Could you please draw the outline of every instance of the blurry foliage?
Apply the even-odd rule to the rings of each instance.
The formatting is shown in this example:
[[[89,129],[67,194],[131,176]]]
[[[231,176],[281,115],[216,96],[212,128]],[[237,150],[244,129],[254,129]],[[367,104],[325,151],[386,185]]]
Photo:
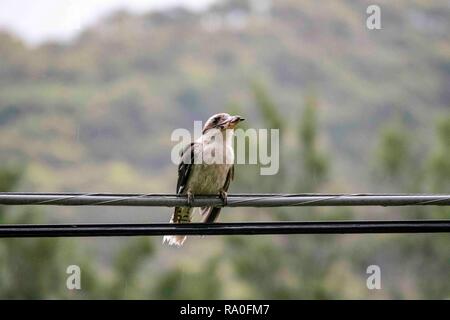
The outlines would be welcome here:
[[[389,236],[375,240],[367,237],[362,241],[352,241],[345,244],[337,240],[338,236],[291,236],[279,236],[272,240],[266,237],[227,237],[222,252],[194,265],[184,264],[161,269],[148,266],[155,263],[157,250],[148,238],[142,237],[129,240],[117,252],[108,272],[98,266],[92,251],[81,250],[81,245],[67,239],[3,239],[0,243],[0,298],[135,298],[176,299],[211,299],[227,297],[242,298],[261,298],[284,299],[299,298],[328,299],[338,297],[352,298],[369,295],[365,287],[365,267],[374,261],[390,272],[400,267],[395,261],[403,261],[401,257],[406,254],[408,268],[399,279],[411,282],[408,292],[401,293],[397,287],[384,281],[383,294],[373,297],[447,297],[450,285],[440,277],[447,272],[450,256],[448,250],[449,240],[447,236],[427,237],[422,235],[397,238],[395,247],[387,244],[394,240]],[[306,104],[304,115],[309,120],[300,127],[303,148],[316,152],[316,117]],[[41,221],[39,212],[28,208],[10,215],[1,207],[0,215],[7,217],[6,223],[37,223]],[[65,288],[66,275],[65,270],[69,264],[79,264],[82,269],[82,291],[70,291]],[[0,174],[3,191],[10,191],[19,181],[20,169],[1,169]],[[440,121],[438,128],[438,141],[436,151],[444,147],[447,128],[445,121]],[[395,166],[401,173],[412,158],[402,157],[403,161]],[[387,134],[382,130],[379,137],[382,146]],[[345,209],[334,217],[341,218],[347,216]],[[432,166],[434,175],[440,166]],[[443,214],[446,218],[449,213],[446,208]],[[279,208],[279,213],[286,213],[283,208]],[[253,177],[255,184],[258,176]]]
[[[318,139],[317,134],[318,130],[317,123],[317,109],[318,107],[316,98],[310,95],[306,99],[305,106],[300,121],[299,134],[302,147],[300,157],[303,164],[303,173],[301,181],[299,179],[298,187],[300,191],[312,192],[318,189],[318,186],[326,179],[329,168],[328,157],[319,150],[318,149]]]
[[[267,128],[281,129],[279,130],[283,132],[283,126],[284,122],[281,115],[281,110],[275,103],[269,95],[267,91],[261,83],[253,82],[252,89],[256,104],[261,113],[263,117],[263,120]]]
[[[114,267],[116,277],[111,290],[110,298],[133,298],[136,294],[134,291],[139,287],[136,282],[137,281],[136,276],[139,272],[144,260],[151,258],[155,252],[152,243],[146,237],[142,238],[140,237],[131,240],[126,243],[125,247],[120,250],[115,260]],[[124,286],[131,289],[123,290]]]
[[[71,44],[49,43],[30,49],[11,35],[0,33],[0,191],[23,189],[30,191],[104,191],[170,192],[173,188],[176,169],[169,161],[170,133],[174,128],[187,127],[194,120],[203,119],[224,109],[247,118],[242,127],[280,128],[280,172],[274,177],[260,177],[258,165],[238,165],[231,192],[353,192],[354,188],[384,192],[429,192],[448,193],[450,180],[449,53],[448,48],[449,8],[438,1],[410,1],[394,5],[384,2],[384,23],[399,32],[362,33],[360,14],[365,11],[364,3],[345,1],[332,4],[320,1],[273,1],[273,12],[254,16],[247,0],[216,3],[210,11],[195,13],[182,9],[136,16],[124,12],[112,16],[86,31]],[[121,246],[101,245],[91,239],[0,239],[0,298],[179,298],[196,299],[221,298],[449,298],[448,268],[450,243],[447,235],[313,236],[257,236],[189,239],[185,248],[175,251],[161,246],[159,238],[120,239]],[[379,214],[376,210],[351,210],[347,208],[292,208],[255,209],[234,209],[233,219],[341,219]],[[0,223],[45,223],[43,209],[0,207]],[[424,218],[449,218],[449,208],[425,208],[389,209],[388,214]],[[383,267],[383,291],[370,293],[365,287],[365,267],[375,263]],[[68,291],[65,287],[66,267],[75,263],[82,268],[82,291]],[[214,31],[204,29],[203,21],[211,16],[221,18],[221,27]],[[237,9],[245,26],[234,30],[229,17],[236,17]],[[436,115],[442,115],[434,135],[429,133]],[[391,120],[392,108],[397,109],[403,118]],[[371,164],[377,174],[373,180],[366,175]],[[313,95],[305,87],[321,88]],[[13,166],[9,163],[26,163],[27,167]],[[376,141],[375,152],[371,151],[372,141]],[[199,253],[200,240],[205,249]]]
[[[0,244],[0,298],[5,299],[69,298],[93,297],[101,289],[94,275],[94,269],[90,267],[85,255],[80,252],[69,239],[47,238],[40,239],[1,239]],[[40,210],[32,208],[26,208],[20,211],[8,212],[5,207],[0,207],[0,223],[19,224],[43,223]],[[70,291],[66,289],[66,268],[73,264],[80,265],[83,271],[82,284],[85,291]],[[21,169],[0,168],[0,182],[2,186],[2,191],[12,191],[15,185],[19,182]]]
[[[202,267],[197,270],[189,270],[189,268],[175,267],[161,274],[154,289],[152,298],[163,299],[195,299],[199,300],[204,299],[218,299],[222,297],[222,279],[219,274],[218,270],[219,266],[219,257],[214,257],[202,265]]]
[[[436,132],[437,134],[437,144],[436,148],[431,155],[428,162],[428,169],[429,169],[433,192],[442,193],[447,193],[450,189],[450,115],[439,120]]]
[[[414,174],[418,174],[421,168],[414,167],[411,161],[412,153],[410,149],[410,139],[408,134],[408,130],[404,127],[403,123],[399,121],[393,121],[382,128],[375,156],[376,168],[379,180],[386,180],[385,184],[387,188],[392,187],[396,189],[408,190],[411,180],[413,182]]]
[[[22,173],[20,168],[15,166],[14,167],[10,166],[0,171],[0,192],[6,192],[11,190],[15,188],[19,182],[21,178]],[[0,209],[1,211],[1,206]]]
[[[397,123],[384,128],[381,138],[378,153],[379,161],[381,169],[394,178],[398,178],[401,174],[401,170],[405,168],[405,164],[409,156],[409,146],[408,135],[405,129],[403,129],[402,125]]]

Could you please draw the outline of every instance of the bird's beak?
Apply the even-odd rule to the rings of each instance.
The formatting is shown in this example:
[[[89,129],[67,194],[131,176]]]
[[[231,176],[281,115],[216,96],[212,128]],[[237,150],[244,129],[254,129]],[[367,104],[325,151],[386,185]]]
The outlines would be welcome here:
[[[239,116],[231,116],[227,118],[227,119],[220,123],[216,125],[217,128],[224,129],[232,129],[240,122],[245,120],[245,119]]]
[[[243,117],[237,115],[235,116],[231,116],[227,121],[227,128],[231,128],[232,129],[239,123],[245,120]]]

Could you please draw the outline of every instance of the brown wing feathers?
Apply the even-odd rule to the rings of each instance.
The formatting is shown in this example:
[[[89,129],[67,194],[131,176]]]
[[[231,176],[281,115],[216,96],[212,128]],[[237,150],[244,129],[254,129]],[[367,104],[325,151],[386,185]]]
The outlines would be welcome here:
[[[203,207],[201,213],[204,217],[202,221],[204,223],[212,223],[216,221],[220,213],[221,209],[221,207]],[[224,191],[228,191],[231,181],[234,177],[234,166],[231,166],[230,170],[228,172],[226,180],[223,189]]]

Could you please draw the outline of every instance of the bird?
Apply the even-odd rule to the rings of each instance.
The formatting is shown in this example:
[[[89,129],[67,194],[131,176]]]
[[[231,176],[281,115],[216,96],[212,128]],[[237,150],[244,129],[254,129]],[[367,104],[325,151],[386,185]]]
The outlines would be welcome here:
[[[181,160],[178,167],[178,177],[176,191],[177,195],[186,195],[188,200],[188,207],[176,207],[171,218],[170,223],[191,223],[193,209],[191,205],[194,199],[195,195],[218,195],[222,200],[224,205],[226,205],[227,199],[227,194],[230,184],[234,177],[234,159],[233,140],[234,130],[237,124],[245,120],[243,117],[236,115],[232,116],[227,113],[219,113],[210,117],[203,126],[202,135],[196,140],[185,147],[181,153]],[[220,207],[201,207],[202,223],[212,223],[216,221],[222,208]],[[168,235],[163,237],[163,243],[168,243],[169,245],[182,246],[187,237],[184,235]]]

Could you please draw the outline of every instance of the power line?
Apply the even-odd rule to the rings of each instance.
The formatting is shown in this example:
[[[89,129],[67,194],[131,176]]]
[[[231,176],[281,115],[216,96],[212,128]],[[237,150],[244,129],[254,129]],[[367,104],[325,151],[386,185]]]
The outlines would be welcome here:
[[[231,207],[266,207],[299,206],[423,206],[433,205],[438,206],[450,206],[450,195],[446,194],[229,194],[226,206]],[[189,206],[186,196],[171,194],[125,194],[103,193],[31,193],[9,192],[0,192],[0,205],[52,205],[75,206],[162,206],[166,207]],[[214,206],[223,206],[222,200],[217,196],[195,196],[194,201],[190,204],[195,207]]]
[[[99,237],[122,236],[149,236],[172,235],[252,235],[285,234],[347,234],[370,233],[435,233],[450,232],[450,220],[415,220],[413,221],[347,221],[293,222],[270,222],[248,223],[223,223],[205,224],[201,223],[179,224],[98,224],[44,225],[0,225],[0,238],[15,237]]]
[[[200,223],[180,224],[98,224],[0,225],[0,238],[11,237],[83,237],[118,236],[195,235],[269,234],[336,234],[359,233],[423,233],[450,232],[450,220],[406,220],[402,221],[324,221],[233,223],[226,223],[204,224]],[[450,195],[424,194],[233,194],[228,196],[226,207],[270,207],[293,206],[406,206],[431,205],[450,206]],[[188,202],[186,196],[171,194],[128,194],[106,193],[56,193],[0,192],[0,205],[53,205],[76,206],[162,206],[166,207],[187,206]],[[195,196],[194,201],[190,204],[195,207],[210,206],[224,206],[222,200],[217,196]]]

